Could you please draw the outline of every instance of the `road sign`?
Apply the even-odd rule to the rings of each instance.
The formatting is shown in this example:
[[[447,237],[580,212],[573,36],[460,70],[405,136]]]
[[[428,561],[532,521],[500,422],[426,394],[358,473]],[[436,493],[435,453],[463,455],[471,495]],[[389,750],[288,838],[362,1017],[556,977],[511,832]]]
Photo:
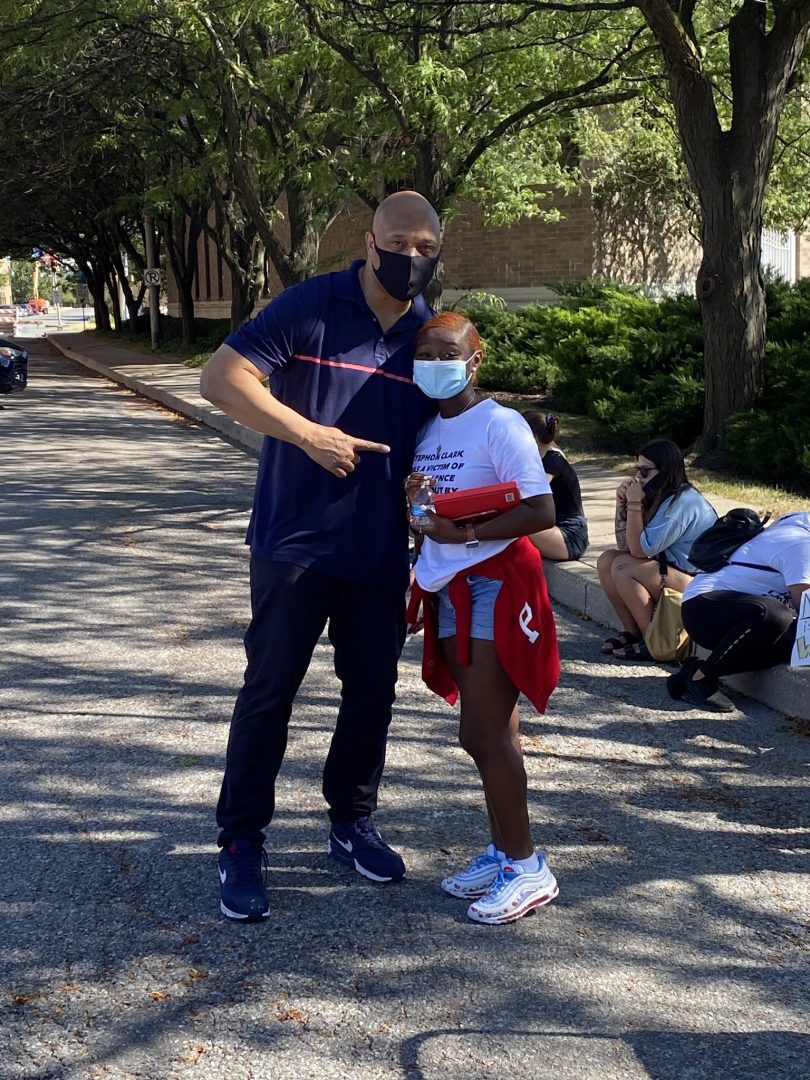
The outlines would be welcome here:
[[[89,289],[87,284],[82,283],[78,284],[76,289],[77,301],[82,305],[86,304],[88,300]]]
[[[156,268],[149,268],[143,271],[143,279],[146,285],[152,287],[160,286],[162,281],[162,274],[160,269]]]
[[[56,306],[62,305],[62,290],[59,288],[54,288],[52,291],[52,303]]]

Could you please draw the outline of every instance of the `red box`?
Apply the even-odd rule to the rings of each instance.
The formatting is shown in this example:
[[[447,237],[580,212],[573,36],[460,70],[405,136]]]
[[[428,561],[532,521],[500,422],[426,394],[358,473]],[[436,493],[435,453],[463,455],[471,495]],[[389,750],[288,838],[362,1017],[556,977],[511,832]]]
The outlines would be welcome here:
[[[434,509],[437,515],[462,523],[476,523],[493,518],[518,506],[520,502],[520,494],[516,482],[509,482],[468,489],[450,493],[434,495]]]

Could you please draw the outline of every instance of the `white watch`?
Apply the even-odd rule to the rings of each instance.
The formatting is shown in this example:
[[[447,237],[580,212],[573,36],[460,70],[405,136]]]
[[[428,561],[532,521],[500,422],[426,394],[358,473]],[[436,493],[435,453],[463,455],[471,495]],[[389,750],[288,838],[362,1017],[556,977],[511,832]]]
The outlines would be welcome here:
[[[469,523],[465,526],[466,532],[466,541],[465,546],[469,549],[479,547],[479,540],[475,532],[475,528],[473,524]]]

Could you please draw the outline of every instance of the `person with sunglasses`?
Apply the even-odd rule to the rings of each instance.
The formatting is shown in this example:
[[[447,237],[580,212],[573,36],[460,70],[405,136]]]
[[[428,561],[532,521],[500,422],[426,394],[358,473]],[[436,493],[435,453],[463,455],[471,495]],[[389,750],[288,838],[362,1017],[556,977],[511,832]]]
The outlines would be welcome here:
[[[712,506],[688,480],[682,453],[675,443],[660,438],[647,444],[639,453],[634,478],[621,482],[616,493],[616,547],[602,552],[597,563],[600,582],[623,627],[620,634],[605,641],[601,651],[619,660],[640,661],[652,660],[643,639],[662,588],[661,556],[666,561],[666,586],[682,593],[697,571],[687,557],[694,540],[715,522],[717,515]]]

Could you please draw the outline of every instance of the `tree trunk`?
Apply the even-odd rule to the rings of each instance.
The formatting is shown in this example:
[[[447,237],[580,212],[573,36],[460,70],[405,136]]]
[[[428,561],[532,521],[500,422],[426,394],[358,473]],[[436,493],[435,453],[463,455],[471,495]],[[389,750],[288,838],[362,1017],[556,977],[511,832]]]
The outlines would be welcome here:
[[[261,294],[263,275],[260,257],[261,247],[255,242],[242,252],[238,263],[229,265],[231,277],[231,293],[232,291],[230,318],[231,330],[237,330],[249,320]]]
[[[264,281],[264,258],[260,238],[260,230],[256,223],[247,219],[233,189],[227,190],[221,188],[215,192],[215,222],[212,227],[206,215],[204,227],[206,234],[214,241],[229,269],[231,284],[231,299],[230,322],[232,331],[239,329],[248,319],[259,298]]]
[[[440,218],[443,239],[452,201],[447,194],[447,183],[441,168],[442,155],[440,151],[440,139],[434,135],[423,135],[417,142],[416,166],[413,183],[414,189],[424,196],[433,206]],[[443,290],[444,262],[439,260],[433,278],[424,291],[424,296],[429,305],[437,312],[443,311]]]
[[[706,400],[700,451],[714,451],[728,419],[737,412],[753,408],[763,389],[766,323],[766,310],[760,263],[763,200],[772,164],[777,131],[787,94],[806,43],[810,26],[810,2],[803,0],[773,6],[770,21],[766,5],[756,0],[742,0],[727,26],[732,108],[731,126],[723,131],[715,103],[715,87],[703,66],[693,21],[694,3],[675,5],[668,0],[638,0],[638,5],[658,41],[666,64],[684,159],[701,205],[704,254],[696,289],[704,320]]]
[[[120,295],[117,276],[111,264],[106,272],[106,280],[107,288],[111,303],[115,332],[120,334],[123,329],[123,324],[120,300]]]
[[[125,231],[120,225],[116,225],[114,233],[130,258],[137,273],[139,282],[137,291],[133,290],[131,282],[125,271],[124,260],[120,249],[116,248],[111,254],[111,258],[120,282],[130,322],[130,333],[137,334],[137,320],[146,289],[142,279],[142,274],[145,267],[145,261],[131,242]]]
[[[95,275],[86,274],[88,283],[88,288],[93,298],[94,318],[97,329],[107,331],[111,330],[110,314],[105,295],[105,285],[103,279]]]
[[[196,339],[195,308],[193,293],[198,261],[198,242],[202,229],[202,210],[195,209],[194,215],[190,216],[183,212],[165,217],[162,230],[167,253],[177,287],[182,323],[182,339],[184,347],[192,345]]]
[[[305,280],[317,274],[321,238],[333,217],[333,212],[329,212],[326,225],[320,219],[323,215],[316,207],[313,195],[306,188],[295,183],[289,183],[285,188],[288,221],[290,233],[289,251],[277,240],[268,246],[268,253],[285,288]]]
[[[704,210],[703,257],[696,288],[703,319],[706,397],[701,449],[711,450],[716,447],[728,419],[734,414],[754,407],[762,391],[766,335],[766,311],[764,287],[760,266],[761,236],[761,218],[750,218],[751,205],[736,208],[730,195],[716,208],[708,207]]]

